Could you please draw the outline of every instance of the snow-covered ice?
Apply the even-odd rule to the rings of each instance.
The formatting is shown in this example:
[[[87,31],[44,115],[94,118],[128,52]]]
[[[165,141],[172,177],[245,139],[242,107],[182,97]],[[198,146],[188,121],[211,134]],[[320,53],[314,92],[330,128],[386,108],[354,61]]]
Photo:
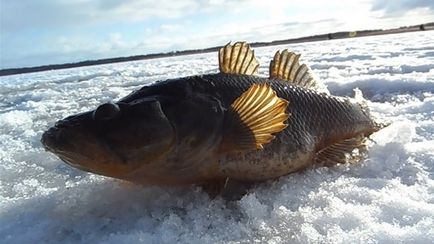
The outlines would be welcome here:
[[[211,200],[198,187],[145,187],[122,183],[116,180],[83,172],[68,166],[51,154],[44,151],[39,141],[42,132],[59,119],[75,113],[95,108],[98,104],[122,97],[144,85],[163,79],[218,71],[216,53],[177,57],[0,77],[0,243],[40,243],[45,242],[82,243],[244,243],[248,242],[289,243],[434,243],[434,44],[432,31],[413,33],[259,48],[256,52],[261,64],[260,74],[266,75],[269,61],[276,50],[286,48],[302,53],[302,59],[311,65],[320,80],[325,82],[332,94],[343,96],[353,96],[353,89],[359,86],[376,118],[392,122],[390,126],[374,135],[367,158],[358,164],[311,169],[262,184],[238,201],[229,202],[219,199]]]

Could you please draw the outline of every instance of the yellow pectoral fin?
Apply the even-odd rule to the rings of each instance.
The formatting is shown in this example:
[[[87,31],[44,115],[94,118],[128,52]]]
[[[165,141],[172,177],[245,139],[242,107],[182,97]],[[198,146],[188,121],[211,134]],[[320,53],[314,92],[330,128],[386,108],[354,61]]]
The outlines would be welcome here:
[[[278,97],[276,93],[269,85],[265,84],[254,84],[245,92],[233,102],[227,113],[225,121],[225,132],[221,147],[221,151],[228,152],[232,152],[259,149],[262,149],[264,145],[271,142],[275,137],[273,134],[280,132],[286,128],[287,124],[285,123],[290,115],[286,111],[289,102],[284,99]]]

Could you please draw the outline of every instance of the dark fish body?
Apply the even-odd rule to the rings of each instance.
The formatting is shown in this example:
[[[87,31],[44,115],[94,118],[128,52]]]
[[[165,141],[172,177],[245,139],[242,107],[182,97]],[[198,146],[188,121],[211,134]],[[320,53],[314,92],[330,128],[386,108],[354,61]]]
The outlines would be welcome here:
[[[128,103],[140,98],[158,95],[163,96],[185,98],[196,96],[212,97],[221,105],[221,110],[227,110],[234,101],[239,96],[253,84],[258,83],[267,83],[275,90],[278,96],[291,102],[286,111],[291,114],[287,128],[277,135],[275,139],[262,150],[228,155],[224,155],[220,158],[210,159],[215,162],[203,162],[203,165],[184,165],[183,161],[170,169],[178,167],[189,172],[187,178],[192,179],[193,175],[200,176],[194,169],[207,172],[207,177],[214,178],[224,178],[229,177],[233,179],[252,181],[264,180],[288,174],[310,166],[314,163],[315,154],[327,146],[339,141],[351,138],[361,134],[367,136],[378,129],[376,125],[359,104],[350,102],[350,100],[328,95],[288,84],[286,81],[276,79],[272,80],[255,76],[225,74],[220,73],[214,74],[188,77],[160,82],[142,89],[119,101]],[[193,113],[188,116],[191,121],[193,117],[209,119],[200,113]],[[181,110],[173,117],[181,117],[185,110]]]
[[[304,65],[299,65],[297,55],[287,52],[277,53],[270,66],[270,79],[252,75],[257,69],[257,64],[250,49],[242,43],[237,43],[233,46],[228,45],[219,52],[221,73],[194,76],[161,81],[136,91],[115,103],[106,103],[91,111],[66,118],[58,122],[43,135],[42,142],[46,149],[56,154],[68,164],[86,171],[143,184],[168,185],[221,183],[230,180],[242,182],[256,182],[279,177],[315,165],[329,165],[355,161],[357,152],[364,150],[363,140],[381,127],[371,119],[366,107],[350,99],[328,95],[315,90],[315,82]]]

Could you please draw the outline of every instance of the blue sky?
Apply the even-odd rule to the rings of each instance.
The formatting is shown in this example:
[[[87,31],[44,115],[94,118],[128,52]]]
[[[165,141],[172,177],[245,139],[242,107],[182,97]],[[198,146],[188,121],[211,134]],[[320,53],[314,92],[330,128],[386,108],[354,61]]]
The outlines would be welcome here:
[[[434,0],[329,0],[325,1],[309,0],[276,1],[272,0],[210,0],[206,1],[192,0],[171,1],[167,0],[0,0],[0,68],[22,67],[71,62],[121,56],[125,56],[223,45],[231,40],[266,41],[348,30],[390,28],[434,21]]]

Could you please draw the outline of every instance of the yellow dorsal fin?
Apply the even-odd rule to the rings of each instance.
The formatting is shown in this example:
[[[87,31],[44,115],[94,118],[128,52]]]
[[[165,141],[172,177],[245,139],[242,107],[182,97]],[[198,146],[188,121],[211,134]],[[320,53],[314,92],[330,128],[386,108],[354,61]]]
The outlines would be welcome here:
[[[225,120],[225,132],[221,147],[221,151],[229,152],[258,149],[262,149],[264,145],[270,142],[275,138],[274,134],[284,130],[287,126],[286,122],[289,116],[286,110],[289,102],[284,99],[278,97],[275,92],[268,84],[265,83],[261,84],[254,84],[238,98],[234,101],[228,110]]]
[[[237,42],[232,45],[229,43],[225,46],[219,50],[219,67],[221,72],[231,74],[242,74],[251,75],[256,73],[259,67],[259,63],[255,57],[254,52],[246,42]]]
[[[277,51],[273,59],[270,63],[270,77],[271,79],[275,78],[285,80],[292,84],[302,87],[307,88],[313,89],[317,90],[318,85],[314,78],[310,69],[304,64],[299,63],[300,54],[296,54],[285,49],[281,52]]]

